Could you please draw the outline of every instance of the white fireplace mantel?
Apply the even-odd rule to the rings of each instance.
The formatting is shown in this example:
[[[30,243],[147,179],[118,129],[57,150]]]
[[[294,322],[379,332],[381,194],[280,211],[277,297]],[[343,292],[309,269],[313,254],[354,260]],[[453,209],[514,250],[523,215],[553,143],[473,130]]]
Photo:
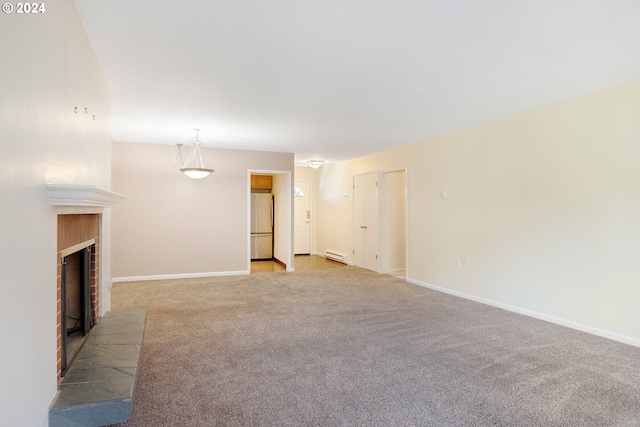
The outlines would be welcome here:
[[[117,207],[130,198],[129,197],[107,190],[102,189],[94,185],[80,185],[58,184],[47,184],[46,186],[51,206],[76,206],[99,207]]]

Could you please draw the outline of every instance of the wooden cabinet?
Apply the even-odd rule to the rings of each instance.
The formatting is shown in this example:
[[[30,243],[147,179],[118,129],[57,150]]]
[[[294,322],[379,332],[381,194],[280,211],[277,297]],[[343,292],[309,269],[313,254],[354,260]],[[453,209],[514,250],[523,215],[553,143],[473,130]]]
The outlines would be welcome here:
[[[251,189],[259,189],[272,190],[272,176],[268,175],[251,175]]]

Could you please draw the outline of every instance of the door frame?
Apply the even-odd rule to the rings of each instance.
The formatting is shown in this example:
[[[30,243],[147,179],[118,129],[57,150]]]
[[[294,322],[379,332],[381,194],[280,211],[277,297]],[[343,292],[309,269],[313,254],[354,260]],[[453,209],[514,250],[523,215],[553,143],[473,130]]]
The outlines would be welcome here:
[[[404,227],[405,249],[405,281],[409,276],[409,227],[408,218],[409,208],[408,185],[408,167],[405,167],[399,168],[393,168],[381,170],[379,172],[379,194],[378,198],[379,204],[379,210],[378,214],[380,220],[382,211],[382,201],[386,199],[386,194],[382,194],[385,187],[382,183],[388,174],[399,172],[404,172],[404,210],[405,222]],[[379,227],[380,237],[384,233],[388,235],[387,221],[380,221]],[[384,261],[381,257],[386,256],[387,248],[383,251],[381,247],[380,252],[379,266],[387,266],[386,259]],[[378,271],[381,273],[387,273],[387,271]]]

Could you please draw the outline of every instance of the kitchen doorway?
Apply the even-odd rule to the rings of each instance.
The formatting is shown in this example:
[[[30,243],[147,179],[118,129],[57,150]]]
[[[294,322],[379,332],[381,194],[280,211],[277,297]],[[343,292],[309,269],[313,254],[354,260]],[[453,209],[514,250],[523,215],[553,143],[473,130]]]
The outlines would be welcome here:
[[[269,261],[255,261],[259,262],[276,262],[284,266],[286,271],[293,271],[293,199],[292,171],[272,170],[259,170],[249,169],[247,176],[247,271],[251,271],[253,254],[252,249],[252,195],[257,194],[270,194],[273,199],[272,216],[272,253]]]

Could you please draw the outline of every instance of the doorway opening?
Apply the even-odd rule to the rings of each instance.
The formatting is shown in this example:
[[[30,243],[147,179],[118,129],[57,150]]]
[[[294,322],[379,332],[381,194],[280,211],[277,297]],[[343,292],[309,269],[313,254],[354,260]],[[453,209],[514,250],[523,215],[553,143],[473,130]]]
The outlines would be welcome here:
[[[251,273],[252,263],[269,262],[275,262],[283,266],[286,271],[293,271],[292,199],[292,171],[264,170],[248,170],[248,193],[247,197],[248,211],[248,231],[247,235],[248,241],[247,271]],[[265,220],[259,223],[255,218],[255,210],[251,208],[256,205],[256,200],[261,199],[270,199],[266,203],[267,207],[263,216]],[[271,253],[264,256],[263,252],[257,253],[260,245],[265,249],[271,241]],[[266,222],[266,230],[258,230],[259,226]]]

